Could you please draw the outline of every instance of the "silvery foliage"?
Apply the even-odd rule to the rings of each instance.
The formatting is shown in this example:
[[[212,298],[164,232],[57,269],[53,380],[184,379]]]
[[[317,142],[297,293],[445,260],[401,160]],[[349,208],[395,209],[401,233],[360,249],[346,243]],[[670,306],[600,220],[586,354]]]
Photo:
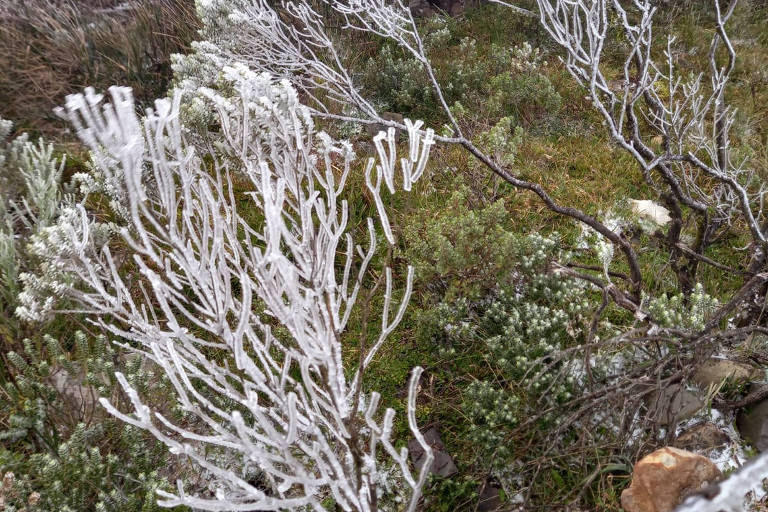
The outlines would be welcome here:
[[[0,279],[2,298],[18,318],[32,323],[48,319],[60,300],[74,283],[74,276],[66,270],[66,259],[69,248],[66,235],[72,225],[80,220],[76,205],[83,202],[94,191],[106,192],[96,179],[88,177],[92,184],[82,183],[79,194],[67,184],[61,183],[65,160],[54,157],[54,146],[41,140],[34,144],[25,133],[7,142],[12,128],[12,122],[0,119]],[[116,230],[112,223],[93,223],[90,233],[94,243],[100,243],[108,239]],[[79,173],[73,176],[73,184],[87,174]]]
[[[11,122],[0,118],[0,276],[4,298],[7,304],[15,304],[20,290],[18,284],[20,274],[22,270],[23,237],[21,231],[33,233],[53,223],[59,212],[61,200],[59,184],[62,168],[58,161],[52,157],[52,146],[47,146],[41,141],[36,145],[24,134],[8,141],[13,126]]]
[[[10,307],[18,307],[17,311],[22,318],[27,318],[26,312],[33,308],[38,312],[49,311],[56,299],[56,290],[38,284],[33,275],[46,273],[46,282],[54,285],[65,281],[65,276],[49,269],[34,264],[35,250],[27,242],[33,242],[58,222],[59,218],[65,214],[72,199],[63,194],[61,179],[64,162],[53,157],[53,146],[40,140],[35,145],[25,133],[7,142],[13,126],[10,121],[0,119],[0,281],[3,301]]]
[[[362,391],[363,373],[403,316],[412,288],[413,270],[409,269],[402,298],[396,303],[391,269],[383,270],[384,298],[377,338],[361,350],[358,367],[349,379],[342,362],[342,340],[376,249],[375,223],[369,218],[367,249],[355,244],[348,230],[348,204],[341,197],[355,157],[350,145],[315,130],[310,110],[299,103],[298,94],[289,84],[235,65],[221,71],[229,86],[229,96],[201,87],[195,97],[214,115],[219,131],[207,136],[207,149],[189,144],[180,114],[183,93],[159,101],[139,119],[129,88],[110,88],[111,104],[92,90],[68,98],[64,112],[92,152],[95,169],[109,178],[120,177],[130,224],[121,234],[132,252],[140,283],[131,284],[121,269],[121,257],[107,246],[94,247],[87,232],[93,224],[79,207],[81,222],[69,232],[76,261],[70,267],[87,286],[72,291],[73,298],[113,334],[131,342],[164,370],[186,417],[177,421],[147,406],[121,374],[116,375],[134,407],[129,414],[103,399],[102,404],[114,415],[146,431],[217,479],[214,496],[188,496],[180,482],[176,494],[161,493],[163,506],[187,505],[201,510],[324,510],[322,500],[330,496],[343,510],[376,511],[382,450],[394,461],[411,491],[408,510],[415,510],[433,453],[416,426],[415,399],[421,368],[415,368],[409,385],[407,412],[409,427],[428,455],[427,462],[414,473],[408,466],[407,449],[397,450],[391,438],[394,411],[388,408],[378,420],[379,393]],[[378,158],[365,164],[366,180],[388,242],[393,241],[380,193],[384,185],[393,194],[399,179],[407,191],[425,167],[433,134],[408,121],[409,153],[398,161],[393,129],[374,138]],[[264,218],[248,222],[233,180],[247,181],[247,207]],[[246,480],[244,467],[261,470],[269,485]],[[227,453],[241,462],[234,467],[217,461],[216,453]]]
[[[15,180],[11,180],[11,173],[17,170],[22,160],[22,154],[28,146],[28,136],[24,134],[10,141],[7,140],[12,132],[13,122],[0,118],[0,219],[1,223],[0,228],[0,277],[2,284],[3,299],[8,303],[14,303],[18,292],[17,283],[20,270],[18,259],[18,243],[15,234],[15,227],[18,221],[13,208],[10,202],[21,187]]]

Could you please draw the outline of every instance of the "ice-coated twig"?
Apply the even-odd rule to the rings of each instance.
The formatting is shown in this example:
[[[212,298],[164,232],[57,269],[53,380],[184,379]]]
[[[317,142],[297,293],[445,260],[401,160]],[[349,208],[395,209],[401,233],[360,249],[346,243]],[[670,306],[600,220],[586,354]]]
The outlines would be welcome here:
[[[713,0],[715,11],[715,30],[709,50],[709,73],[685,78],[679,71],[674,37],[670,37],[662,51],[654,47],[653,22],[656,9],[650,0],[638,0],[628,4],[613,0],[537,0],[541,24],[565,53],[562,59],[568,71],[588,93],[592,103],[602,116],[614,140],[634,157],[640,165],[646,181],[673,205],[673,212],[681,206],[689,207],[699,218],[704,242],[718,226],[730,224],[737,215],[741,217],[758,245],[765,246],[768,240],[760,223],[765,185],[754,177],[754,171],[746,166],[746,161],[732,160],[729,135],[736,114],[725,98],[735,60],[735,52],[725,27],[739,0],[732,0],[724,10],[719,0]],[[622,73],[613,79],[605,75],[602,58],[612,20],[629,42]],[[708,77],[709,87],[703,84]]]
[[[160,101],[142,117],[137,116],[130,89],[110,88],[111,103],[90,89],[69,98],[63,111],[92,152],[97,169],[122,185],[130,223],[121,235],[134,253],[132,265],[140,275],[140,293],[126,282],[124,270],[109,247],[92,247],[87,234],[90,220],[81,208],[81,227],[71,230],[74,259],[67,263],[86,286],[70,292],[107,330],[135,345],[166,374],[185,419],[181,421],[149,408],[123,375],[117,377],[129,397],[133,411],[121,411],[105,400],[101,402],[113,415],[147,431],[211,475],[217,488],[214,497],[189,495],[180,483],[177,493],[162,493],[162,506],[186,505],[203,510],[325,510],[321,502],[328,496],[343,510],[374,511],[377,501],[378,445],[395,460],[412,490],[411,511],[418,500],[426,469],[413,476],[405,454],[395,451],[390,437],[393,410],[384,411],[382,427],[378,427],[374,397],[363,418],[353,407],[365,368],[403,317],[412,286],[413,272],[409,267],[403,297],[396,301],[391,270],[386,268],[386,288],[378,338],[365,354],[354,378],[348,381],[342,355],[344,334],[376,247],[375,223],[368,219],[368,249],[356,246],[348,230],[349,206],[341,197],[355,158],[350,146],[315,130],[310,111],[299,103],[297,92],[288,84],[234,65],[223,70],[235,94],[226,97],[206,88],[198,91],[197,99],[209,103],[221,130],[208,136],[209,151],[187,143],[181,116],[181,97]],[[409,122],[409,155],[401,160],[403,186],[408,187],[422,175],[432,141],[431,131],[420,132],[421,122]],[[375,166],[391,194],[398,189],[396,148],[391,134],[378,136],[379,159],[367,162],[368,171]],[[418,432],[415,420],[415,395],[421,368],[416,369],[410,384],[407,410],[409,425],[430,457],[431,451]],[[379,194],[380,186],[371,188],[388,241],[395,241]],[[269,485],[257,484],[246,475],[256,467]]]
[[[762,489],[764,479],[768,478],[768,453],[763,453],[727,477],[723,481],[708,488],[706,492],[689,497],[684,503],[677,508],[675,512],[741,512],[744,508],[746,495],[757,488]]]
[[[315,115],[338,121],[380,125],[408,132],[411,138],[416,131],[426,140],[461,146],[488,169],[513,186],[536,193],[552,211],[572,218],[593,228],[609,240],[625,257],[630,267],[632,295],[625,303],[640,300],[642,277],[634,248],[596,218],[576,208],[558,204],[540,184],[526,180],[512,169],[499,163],[463,133],[462,128],[451,109],[443,87],[438,78],[408,2],[373,0],[268,1],[264,0],[223,0],[203,7],[203,19],[210,19],[210,27],[217,27],[221,23],[232,24],[225,42],[215,41],[217,33],[206,33],[210,40],[197,45],[197,51],[188,63],[181,62],[178,69],[196,69],[197,59],[214,63],[236,61],[245,63],[252,69],[268,72],[290,81],[309,100],[308,105]],[[430,134],[419,127],[387,118],[355,80],[354,59],[344,42],[352,32],[377,36],[393,42],[420,65],[452,132],[448,135]],[[383,183],[389,187],[392,167],[369,167],[366,178],[368,188],[376,195]],[[406,180],[419,178],[424,166],[413,166],[406,160],[403,164],[406,191],[411,184]],[[507,2],[493,2],[520,15],[530,16],[530,12]],[[385,149],[390,139],[389,133],[380,139],[376,150]],[[218,9],[223,5],[227,7],[229,14],[224,20]],[[386,237],[392,241],[388,224],[382,216]],[[192,72],[188,82],[194,83],[196,74]],[[377,203],[379,217],[384,209]],[[391,163],[392,159],[382,158],[382,162]],[[415,161],[411,151],[410,162]]]

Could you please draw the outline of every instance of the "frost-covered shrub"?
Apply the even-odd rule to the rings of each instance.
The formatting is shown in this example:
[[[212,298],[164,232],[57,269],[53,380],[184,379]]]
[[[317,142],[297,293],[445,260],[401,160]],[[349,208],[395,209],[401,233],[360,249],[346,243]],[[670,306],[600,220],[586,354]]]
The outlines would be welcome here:
[[[164,452],[137,430],[125,429],[121,423],[106,416],[97,401],[102,394],[112,395],[115,365],[120,364],[127,375],[144,385],[150,381],[137,362],[127,364],[119,359],[103,337],[89,340],[79,332],[60,341],[48,334],[33,332],[43,324],[53,331],[69,328],[69,318],[53,318],[52,309],[65,305],[64,297],[78,280],[64,267],[67,257],[72,255],[72,233],[99,246],[110,238],[115,228],[109,223],[95,222],[84,231],[82,219],[77,213],[90,193],[108,194],[97,176],[80,175],[80,179],[89,180],[80,187],[62,182],[63,158],[56,158],[52,144],[31,141],[23,134],[6,143],[12,124],[4,120],[0,124],[0,300],[3,365],[0,375],[0,416],[1,430],[0,472],[15,474],[3,497],[5,510],[49,511],[116,510],[154,510],[154,489],[162,482],[155,469],[164,466]]]
[[[74,249],[71,236],[74,232],[81,237],[89,238],[94,245],[102,246],[115,234],[117,227],[111,223],[96,223],[87,231],[83,230],[81,219],[75,205],[69,205],[62,208],[54,224],[39,229],[29,237],[27,252],[36,264],[27,272],[20,273],[19,278],[24,287],[18,296],[19,305],[14,312],[18,317],[29,322],[38,322],[51,318],[52,312],[60,300],[68,294],[68,290],[77,283],[77,279],[67,268],[66,260],[74,256]]]
[[[186,96],[181,110],[184,116],[185,125],[192,134],[202,135],[215,122],[216,116],[209,103],[196,93],[201,88],[213,89],[223,96],[232,96],[231,82],[224,79],[223,68],[238,63],[227,56],[229,52],[236,52],[243,43],[242,39],[248,36],[248,27],[240,10],[248,4],[248,0],[212,0],[195,2],[196,14],[202,25],[198,31],[199,40],[192,42],[190,53],[171,55],[171,65],[173,72],[173,79],[170,90],[177,90]]]
[[[694,332],[703,329],[707,321],[720,303],[716,298],[706,293],[702,284],[697,282],[692,293],[687,297],[682,294],[664,295],[649,300],[648,311],[661,327],[672,327]]]
[[[329,501],[344,510],[375,510],[385,457],[398,466],[408,498],[407,510],[415,510],[433,453],[417,429],[415,401],[420,368],[415,369],[408,388],[407,417],[409,428],[425,452],[427,463],[418,469],[409,467],[407,450],[397,450],[391,438],[394,410],[378,413],[379,395],[363,387],[364,371],[401,320],[412,291],[413,269],[406,270],[404,292],[393,292],[393,270],[382,268],[384,304],[375,340],[361,349],[358,367],[351,373],[345,366],[342,342],[377,246],[377,223],[367,220],[367,246],[356,245],[348,227],[349,208],[342,195],[355,157],[350,144],[317,131],[309,110],[299,102],[299,94],[286,82],[235,64],[221,70],[233,95],[202,86],[195,93],[215,116],[218,131],[202,135],[208,145],[190,144],[181,112],[184,91],[156,102],[156,108],[139,118],[129,89],[113,87],[110,104],[92,90],[68,98],[65,112],[90,150],[99,172],[121,184],[130,214],[130,227],[120,231],[124,242],[135,252],[132,271],[121,273],[120,257],[73,228],[67,233],[76,249],[57,259],[84,283],[70,289],[70,297],[91,313],[96,324],[140,347],[142,355],[160,366],[169,383],[178,418],[145,404],[145,395],[120,372],[115,373],[131,404],[100,400],[111,414],[150,433],[198,471],[210,476],[211,492],[180,484],[175,493],[161,492],[163,506],[187,505],[206,510],[249,509],[325,509]],[[401,186],[408,191],[423,173],[433,141],[432,130],[421,130],[422,123],[405,120],[408,134],[407,152],[398,159],[394,128],[373,138],[378,158],[366,161],[365,180],[385,239],[393,245],[394,237],[381,196],[384,186],[392,194]],[[81,224],[86,232],[94,223],[80,207]],[[134,293],[133,280],[138,281],[142,293]]]
[[[198,34],[200,39],[192,44],[192,52],[185,54],[176,54],[171,57],[174,76],[173,85],[187,91],[193,91],[201,87],[209,87],[218,79],[225,64],[230,62],[224,60],[222,54],[237,45],[239,37],[245,36],[245,27],[239,10],[248,2],[241,0],[208,0],[195,2],[196,12],[201,24]]]
[[[506,167],[510,167],[514,164],[518,149],[522,142],[523,132],[522,127],[514,124],[513,118],[509,117],[503,117],[489,130],[478,135],[477,140],[481,144],[487,149],[488,153],[496,162]],[[474,167],[478,166],[475,162],[471,162]]]

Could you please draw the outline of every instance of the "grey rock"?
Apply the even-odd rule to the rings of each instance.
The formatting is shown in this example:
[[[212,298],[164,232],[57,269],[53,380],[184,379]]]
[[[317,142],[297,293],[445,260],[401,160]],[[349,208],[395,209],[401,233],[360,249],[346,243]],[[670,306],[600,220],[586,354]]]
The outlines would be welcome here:
[[[64,367],[55,367],[52,371],[50,377],[51,384],[65,402],[70,410],[74,412],[78,418],[91,418],[100,408],[99,401],[100,395],[98,391],[92,386],[86,384],[84,375],[82,373],[78,375],[72,375]]]
[[[649,415],[661,424],[667,426],[691,417],[704,407],[705,403],[703,399],[694,393],[687,390],[679,384],[673,384],[652,396],[647,403],[649,411]]]
[[[703,422],[692,426],[679,435],[675,443],[675,447],[692,451],[707,451],[727,443],[730,441],[728,434],[710,422]]]
[[[431,473],[443,477],[448,477],[458,472],[458,469],[449,454],[444,451],[445,447],[436,428],[433,427],[422,434],[426,442],[432,449],[434,457],[430,470]],[[415,438],[408,442],[408,449],[415,467],[420,468],[424,464],[425,452],[421,445]]]
[[[381,131],[387,131],[388,127],[382,123],[364,124],[364,128],[367,134],[372,137],[376,135]],[[402,114],[390,112],[384,112],[380,114],[382,119],[396,122],[400,124],[404,124],[404,117]],[[395,136],[396,140],[400,138],[400,136],[403,132],[403,130],[395,128]]]
[[[458,472],[458,469],[450,456],[445,451],[437,451],[431,468],[430,472],[442,477],[448,477]]]
[[[764,451],[768,450],[768,400],[765,400],[747,409],[742,410],[738,413],[736,422],[738,430],[742,437],[760,451]]]
[[[478,504],[476,510],[479,512],[495,512],[500,511],[503,505],[500,496],[501,489],[495,482],[487,481],[481,493],[480,494]]]

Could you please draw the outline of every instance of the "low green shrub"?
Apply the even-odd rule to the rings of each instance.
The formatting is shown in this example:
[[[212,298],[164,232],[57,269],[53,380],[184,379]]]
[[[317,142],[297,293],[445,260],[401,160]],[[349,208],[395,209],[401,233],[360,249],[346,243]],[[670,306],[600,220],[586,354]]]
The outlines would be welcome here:
[[[60,341],[46,334],[36,341],[25,339],[22,352],[10,352],[6,357],[12,363],[11,377],[3,383],[0,406],[4,428],[0,433],[0,473],[7,476],[1,493],[5,511],[53,511],[72,512],[95,511],[146,512],[159,510],[155,503],[155,490],[168,487],[167,477],[175,476],[167,463],[167,449],[141,431],[109,416],[97,402],[101,394],[120,399],[114,392],[114,369],[118,365],[129,380],[147,389],[153,381],[153,373],[142,366],[141,358],[118,355],[104,337],[88,338],[83,332],[77,332],[70,338]]]
[[[457,22],[435,15],[427,20],[422,28],[425,47],[432,58],[435,74],[449,105],[453,105],[458,122],[472,132],[481,127],[493,126],[503,118],[510,118],[512,134],[516,127],[537,127],[560,111],[562,100],[545,71],[547,64],[541,51],[526,42],[519,46],[505,47],[494,44],[482,46],[471,36],[458,37]],[[438,118],[439,100],[421,63],[398,47],[390,43],[383,43],[378,56],[369,58],[362,70],[360,80],[382,109],[431,120]],[[456,107],[459,102],[464,108]]]
[[[461,186],[431,218],[423,219],[422,223],[410,223],[403,227],[404,258],[414,266],[417,278],[429,289],[442,292],[447,299],[461,296],[480,297],[488,290],[507,280],[516,263],[512,254],[516,253],[517,239],[512,233],[504,228],[509,216],[502,198],[486,206],[474,209],[469,205],[473,194],[467,186]]]

